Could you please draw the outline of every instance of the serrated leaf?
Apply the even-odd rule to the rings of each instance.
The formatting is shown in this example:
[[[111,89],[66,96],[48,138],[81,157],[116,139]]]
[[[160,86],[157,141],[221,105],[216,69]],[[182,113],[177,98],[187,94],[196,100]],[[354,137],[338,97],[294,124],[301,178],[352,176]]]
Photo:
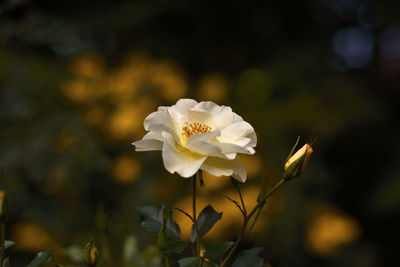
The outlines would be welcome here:
[[[163,205],[157,205],[155,206],[150,206],[138,207],[137,209],[141,216],[141,223],[144,228],[149,231],[154,232],[159,232],[162,226],[163,222],[163,217],[165,206]],[[166,225],[166,237],[173,237],[180,238],[180,230],[179,225],[170,218],[168,218]]]
[[[14,242],[9,240],[5,240],[4,247],[6,249],[14,245],[15,243]]]
[[[52,249],[48,251],[43,252],[39,252],[36,257],[27,267],[37,267],[49,262],[53,257],[53,255],[52,255],[55,249],[54,247],[53,249]]]
[[[264,249],[257,247],[255,248],[249,249],[241,251],[235,261],[233,262],[232,267],[249,267],[247,266],[256,267],[263,267],[264,259],[259,257],[258,254]]]
[[[207,250],[205,254],[205,257],[210,259],[219,257],[225,254],[234,243],[235,242],[222,242],[215,245],[208,249]]]
[[[206,261],[202,263],[201,267],[218,267],[218,265],[210,261]]]
[[[7,258],[4,259],[3,264],[2,266],[5,267],[11,267],[8,256]]]
[[[221,219],[222,215],[222,211],[221,213],[216,212],[212,207],[211,205],[208,205],[201,211],[197,219],[197,224],[199,231],[199,233],[200,237],[206,234],[213,226],[217,221]],[[194,225],[193,224],[191,231],[191,241],[193,244],[196,240],[197,238],[197,233],[196,233]]]
[[[178,262],[180,267],[196,267],[200,262],[200,257],[189,257],[178,260]]]
[[[172,240],[168,242],[168,249],[169,253],[175,253],[179,254],[183,252],[183,250],[189,245],[185,242],[176,240]]]

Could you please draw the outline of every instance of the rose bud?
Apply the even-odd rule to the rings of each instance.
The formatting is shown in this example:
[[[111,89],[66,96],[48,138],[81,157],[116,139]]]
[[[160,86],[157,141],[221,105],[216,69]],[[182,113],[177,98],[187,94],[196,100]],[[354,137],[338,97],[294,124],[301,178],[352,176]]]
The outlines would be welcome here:
[[[98,253],[97,249],[93,240],[90,240],[88,244],[86,246],[83,252],[82,257],[84,262],[87,266],[92,267],[96,266],[98,259]]]
[[[305,144],[302,148],[297,151],[294,155],[290,156],[286,163],[285,162],[283,178],[286,180],[289,180],[296,177],[300,176],[303,172],[306,166],[313,151],[312,147],[308,144]]]

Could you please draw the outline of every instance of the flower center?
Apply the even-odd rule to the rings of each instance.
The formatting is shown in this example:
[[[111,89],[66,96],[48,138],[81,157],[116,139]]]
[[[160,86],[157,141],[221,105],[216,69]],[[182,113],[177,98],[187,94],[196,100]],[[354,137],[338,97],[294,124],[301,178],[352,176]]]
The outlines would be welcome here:
[[[205,133],[207,132],[211,132],[212,128],[210,126],[196,122],[185,122],[185,126],[183,127],[182,128],[182,135],[186,140],[193,135]]]

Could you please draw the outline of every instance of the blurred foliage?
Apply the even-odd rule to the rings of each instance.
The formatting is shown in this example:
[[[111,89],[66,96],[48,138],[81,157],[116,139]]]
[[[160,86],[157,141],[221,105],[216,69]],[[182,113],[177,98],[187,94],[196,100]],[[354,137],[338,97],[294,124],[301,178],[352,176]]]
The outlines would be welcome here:
[[[160,105],[169,105],[186,96],[230,106],[254,126],[259,140],[256,157],[243,157],[250,176],[243,189],[247,206],[255,205],[262,181],[268,177],[270,186],[280,178],[285,157],[299,134],[305,139],[319,136],[310,164],[302,177],[293,181],[269,201],[256,227],[240,250],[255,244],[265,249],[260,255],[274,266],[392,266],[398,263],[398,245],[393,244],[393,233],[399,223],[398,210],[400,203],[398,127],[400,56],[399,2],[394,0],[355,0],[232,2],[192,1],[89,1],[5,0],[0,3],[0,165],[4,172],[0,185],[8,190],[8,216],[7,239],[16,242],[7,252],[14,267],[28,264],[38,251],[52,249],[55,245],[71,251],[81,250],[92,236],[97,238],[105,257],[116,259],[113,266],[121,266],[124,259],[136,257],[135,251],[124,246],[125,242],[132,242],[150,255],[155,255],[154,248],[145,249],[157,239],[141,230],[136,206],[164,202],[190,211],[190,182],[165,172],[159,153],[135,153],[129,144],[144,135],[143,119]],[[205,238],[212,243],[222,238],[234,240],[241,213],[223,196],[236,197],[228,178],[205,175],[205,187],[200,191],[199,210],[211,202],[217,212],[223,211],[222,219]],[[190,220],[176,213],[184,237],[189,238]],[[72,258],[56,251],[56,260],[66,266],[75,262]],[[137,241],[127,238],[133,233]]]

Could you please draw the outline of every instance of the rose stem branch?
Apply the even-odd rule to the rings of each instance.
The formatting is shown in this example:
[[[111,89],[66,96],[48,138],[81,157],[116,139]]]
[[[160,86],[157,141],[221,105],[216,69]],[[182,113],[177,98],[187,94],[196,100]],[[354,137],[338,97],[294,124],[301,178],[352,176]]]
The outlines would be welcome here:
[[[265,205],[266,200],[282,186],[286,181],[285,179],[281,179],[271,190],[261,201],[257,204],[249,214],[248,216],[248,220],[252,219],[251,218],[257,210],[257,209],[261,208],[260,209]]]
[[[246,210],[243,198],[239,185],[235,182],[234,181],[234,186],[238,192],[238,193],[240,197],[242,207],[241,210],[243,217],[243,225],[240,234],[239,234],[237,239],[230,250],[228,254],[223,261],[220,266],[223,267],[228,261],[238,246],[243,237],[244,237],[246,228],[248,221],[247,213]]]
[[[262,211],[261,210],[265,204],[266,200],[282,186],[286,180],[282,179],[274,186],[274,187],[251,211],[246,217],[245,212],[243,213],[244,217],[242,218],[244,219],[242,228],[240,233],[237,239],[227,255],[219,267],[223,267],[228,261],[231,257],[241,241],[245,235],[246,228],[248,223],[251,218],[255,213],[258,210]],[[244,210],[244,203],[239,189],[238,191],[242,202],[243,208]],[[258,219],[259,213],[258,213],[251,227],[252,228],[257,220]],[[236,186],[234,186],[238,188],[240,187]]]
[[[193,216],[194,228],[196,232],[196,256],[200,256],[200,239],[198,226],[197,222],[196,207],[197,188],[197,175],[200,175],[201,170],[199,170],[198,173],[193,176]]]

